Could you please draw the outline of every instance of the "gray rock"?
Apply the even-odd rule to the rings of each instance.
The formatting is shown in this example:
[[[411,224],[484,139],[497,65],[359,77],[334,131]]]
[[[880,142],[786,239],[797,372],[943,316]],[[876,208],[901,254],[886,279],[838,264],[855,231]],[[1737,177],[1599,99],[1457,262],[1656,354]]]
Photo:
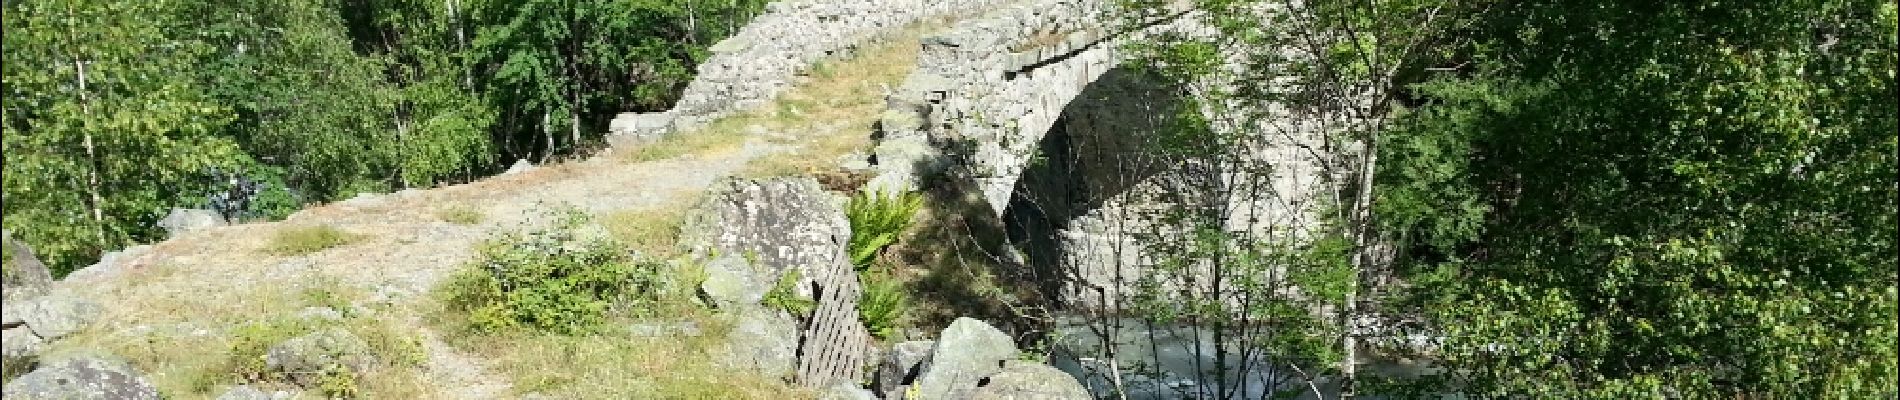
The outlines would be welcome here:
[[[980,381],[1001,369],[1004,361],[1016,358],[1019,353],[1011,337],[983,322],[968,318],[959,318],[942,332],[935,343],[930,357],[915,384],[923,399],[965,399],[970,397],[978,387]]]
[[[680,233],[680,244],[697,254],[756,255],[755,267],[763,276],[778,277],[790,269],[798,269],[801,277],[797,294],[811,299],[810,288],[831,265],[848,264],[843,248],[851,233],[840,205],[817,181],[809,177],[759,180],[727,179],[713,185],[706,198],[685,216]]]
[[[159,400],[159,394],[155,386],[144,376],[125,362],[117,359],[96,357],[79,357],[46,363],[33,371],[11,380],[4,386],[4,397],[8,399],[50,399],[69,400],[74,399]]]
[[[25,327],[18,327],[10,329],[6,329],[0,339],[0,376],[10,378],[25,372],[33,366],[44,346],[44,341]]]
[[[1072,376],[1053,367],[1036,362],[1008,361],[1001,371],[987,377],[984,382],[971,396],[971,400],[997,400],[1064,399],[1087,400],[1092,398],[1089,392]]]
[[[735,37],[723,40],[709,47],[708,51],[716,53],[731,53],[746,50],[752,46],[751,41],[740,37]]]
[[[819,395],[819,400],[876,400],[877,398],[871,391],[847,382],[840,381],[832,385]]]
[[[299,311],[297,315],[300,319],[318,321],[337,321],[343,319],[344,315],[342,312],[330,307],[314,306],[307,307]]]
[[[272,395],[248,385],[240,385],[230,388],[214,400],[273,400]]]
[[[151,251],[152,245],[138,245],[104,254],[98,262],[86,267],[68,273],[62,280],[66,282],[80,282],[114,276],[124,272],[127,266],[134,264]]]
[[[609,131],[610,139],[616,145],[646,143],[661,139],[671,132],[675,125],[676,115],[669,112],[657,113],[622,113],[614,117],[609,124]]]
[[[24,325],[40,337],[50,341],[81,330],[98,318],[102,310],[98,304],[68,295],[54,294],[36,298],[17,307]]]
[[[740,256],[733,254],[725,254],[708,262],[703,266],[707,277],[702,283],[700,289],[715,306],[721,308],[730,308],[756,305],[777,281],[769,281],[750,263]]]
[[[511,175],[526,172],[534,169],[536,165],[524,158],[523,159],[519,159],[508,169],[501,174],[504,175]]]
[[[332,328],[289,339],[267,349],[265,357],[266,365],[270,370],[282,372],[298,385],[306,388],[315,386],[323,374],[334,368],[345,368],[349,373],[360,374],[366,371],[375,360],[366,342],[345,330]]]
[[[840,168],[846,171],[857,172],[870,171],[873,167],[870,163],[866,154],[859,152],[856,152],[839,157],[838,163]]]
[[[877,369],[875,379],[875,392],[884,394],[885,398],[902,398],[902,387],[913,383],[920,374],[923,362],[929,357],[934,345],[934,341],[908,341],[894,345],[882,360]]]
[[[0,292],[3,292],[4,303],[8,304],[44,294],[50,286],[52,281],[50,271],[37,257],[29,246],[12,238],[10,232],[0,231],[0,250],[4,252],[4,261],[0,263]],[[17,315],[6,315],[7,324],[18,323]]]
[[[227,225],[226,221],[223,216],[214,211],[201,209],[173,208],[167,216],[156,224],[167,231],[168,237],[178,237],[187,233]]]
[[[775,378],[787,378],[793,373],[796,364],[796,347],[798,343],[798,330],[794,320],[780,312],[756,307],[747,307],[734,315],[737,320],[727,338],[723,351],[718,356],[723,364],[729,368],[746,370]]]

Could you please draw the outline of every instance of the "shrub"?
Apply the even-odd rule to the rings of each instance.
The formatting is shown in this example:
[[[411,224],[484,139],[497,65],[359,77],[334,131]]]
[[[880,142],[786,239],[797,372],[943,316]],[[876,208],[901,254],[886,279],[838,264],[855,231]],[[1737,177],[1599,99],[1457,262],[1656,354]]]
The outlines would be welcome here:
[[[858,308],[860,319],[871,333],[881,339],[889,339],[895,335],[909,307],[909,297],[901,282],[888,274],[878,273],[862,274],[863,287]]]
[[[852,262],[860,271],[866,269],[881,249],[896,242],[899,236],[910,224],[913,217],[922,205],[922,197],[914,191],[888,195],[866,191],[852,197],[846,204],[846,213],[853,233],[847,246]]]
[[[520,233],[508,233],[485,244],[473,266],[453,279],[446,288],[449,306],[466,313],[473,328],[484,331],[494,331],[518,327],[568,334],[592,331],[604,322],[608,311],[618,300],[636,303],[651,302],[660,288],[661,263],[636,261],[618,242],[597,233],[584,232],[589,219],[583,214],[569,210],[550,228]]]
[[[274,234],[267,249],[270,253],[282,256],[303,255],[360,241],[362,236],[355,234],[327,225],[301,227],[288,227],[280,229]]]

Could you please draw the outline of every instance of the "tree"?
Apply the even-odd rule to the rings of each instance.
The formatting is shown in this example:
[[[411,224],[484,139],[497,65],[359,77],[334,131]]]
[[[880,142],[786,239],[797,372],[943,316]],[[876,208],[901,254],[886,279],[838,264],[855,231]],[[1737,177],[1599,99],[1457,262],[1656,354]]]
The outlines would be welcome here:
[[[1464,22],[1459,1],[1210,1],[1136,1],[1123,3],[1131,29],[1143,29],[1159,21],[1172,22],[1174,29],[1144,32],[1132,45],[1136,65],[1183,89],[1176,94],[1190,103],[1176,111],[1177,123],[1141,149],[1140,156],[1164,159],[1158,164],[1181,166],[1171,177],[1160,179],[1163,196],[1150,200],[1165,210],[1140,240],[1152,261],[1134,282],[1133,314],[1153,322],[1185,325],[1209,338],[1192,343],[1211,365],[1188,398],[1254,397],[1282,390],[1321,393],[1320,381],[1337,379],[1340,397],[1353,397],[1363,322],[1379,311],[1360,307],[1372,297],[1364,289],[1383,268],[1372,253],[1381,239],[1372,216],[1378,155],[1389,117],[1396,114],[1405,83],[1442,54],[1436,51],[1451,31]],[[1295,179],[1305,173],[1320,178],[1317,182]],[[1248,374],[1267,377],[1261,383]]]
[[[1419,88],[1426,105],[1397,123],[1380,192],[1385,227],[1406,240],[1414,304],[1444,341],[1431,355],[1446,368],[1447,389],[1485,397],[1620,398],[1638,397],[1855,398],[1893,397],[1896,393],[1896,247],[1896,156],[1896,6],[1874,1],[1716,2],[1531,1],[1497,5],[1471,33],[1476,42],[1462,50],[1468,63],[1444,79]]]
[[[22,1],[6,3],[4,135],[5,225],[40,252],[58,276],[71,271],[106,251],[156,236],[153,224],[168,207],[196,202],[195,193],[180,188],[198,187],[197,181],[207,168],[240,164],[247,160],[233,142],[215,133],[232,116],[229,110],[206,98],[185,72],[192,70],[194,57],[209,50],[194,41],[169,39],[161,30],[174,20],[162,18],[167,2],[83,1]]]
[[[499,111],[498,128],[505,151],[524,157],[537,154],[542,160],[562,151],[575,150],[598,138],[609,117],[620,112],[664,109],[691,78],[693,66],[704,56],[704,43],[694,39],[713,31],[716,38],[731,33],[737,26],[722,29],[690,23],[700,16],[750,17],[764,3],[755,1],[739,1],[688,10],[672,1],[541,0],[487,0],[470,5],[470,14],[477,28],[470,58],[481,90]]]

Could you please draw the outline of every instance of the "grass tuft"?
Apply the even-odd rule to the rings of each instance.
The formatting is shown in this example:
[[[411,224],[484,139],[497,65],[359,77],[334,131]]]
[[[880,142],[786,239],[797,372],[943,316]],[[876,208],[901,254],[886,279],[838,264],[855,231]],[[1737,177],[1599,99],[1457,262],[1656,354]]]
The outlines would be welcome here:
[[[436,210],[436,217],[442,221],[465,226],[478,224],[484,221],[486,216],[478,209],[465,205],[458,204],[444,207]]]
[[[362,235],[352,233],[327,225],[288,227],[281,228],[276,231],[266,249],[271,254],[282,256],[293,256],[309,254],[324,250],[357,242],[363,239]]]
[[[686,212],[693,203],[691,197],[683,197],[670,201],[662,206],[643,209],[618,211],[605,214],[600,219],[600,224],[612,238],[642,255],[655,258],[668,258],[679,254],[677,242],[680,227]]]

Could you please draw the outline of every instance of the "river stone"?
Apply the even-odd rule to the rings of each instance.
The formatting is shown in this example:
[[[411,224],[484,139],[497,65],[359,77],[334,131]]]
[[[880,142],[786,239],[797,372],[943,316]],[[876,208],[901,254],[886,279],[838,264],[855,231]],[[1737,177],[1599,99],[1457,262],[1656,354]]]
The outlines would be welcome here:
[[[75,399],[156,400],[160,398],[156,387],[144,376],[123,361],[111,358],[95,357],[79,357],[47,363],[33,371],[11,380],[4,386],[4,398],[12,400],[46,399],[71,400]]]
[[[984,379],[983,383],[971,396],[971,400],[991,400],[1066,399],[1087,400],[1091,398],[1090,393],[1072,376],[1056,368],[1036,362],[1008,361],[1002,370]]]
[[[888,398],[902,398],[902,387],[913,383],[918,376],[923,362],[929,357],[934,345],[934,341],[908,341],[894,345],[879,364],[875,379],[875,390]]]
[[[314,387],[325,372],[331,368],[343,367],[353,374],[360,374],[366,371],[374,361],[374,357],[365,341],[343,329],[331,328],[293,338],[272,346],[266,352],[265,359],[268,369],[282,372],[289,376],[293,382],[303,387]]]
[[[759,307],[747,307],[737,311],[735,324],[727,338],[723,352],[718,355],[722,364],[730,368],[748,370],[773,378],[787,378],[793,374],[796,363],[796,349],[798,342],[798,331],[795,320],[780,312]]]
[[[98,304],[64,294],[54,294],[40,297],[21,305],[17,309],[24,324],[40,337],[50,341],[83,329],[98,317],[102,309]]]
[[[983,322],[969,318],[958,318],[940,334],[933,347],[931,354],[915,384],[924,399],[968,399],[978,387],[980,381],[1001,369],[1004,361],[1017,358],[1018,350],[1010,336]]]

